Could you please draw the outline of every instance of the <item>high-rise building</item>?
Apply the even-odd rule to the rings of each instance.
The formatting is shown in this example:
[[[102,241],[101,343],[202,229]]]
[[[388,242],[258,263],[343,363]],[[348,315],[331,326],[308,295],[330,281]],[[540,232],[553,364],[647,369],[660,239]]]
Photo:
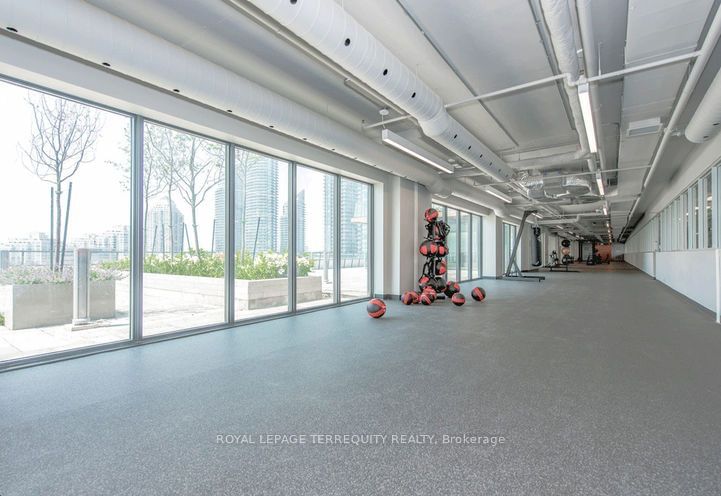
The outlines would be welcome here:
[[[367,231],[368,219],[368,208],[369,202],[367,198],[368,188],[365,184],[348,180],[341,180],[340,230],[341,244],[341,252],[344,257],[355,258],[365,258],[368,250],[368,235]]]
[[[128,256],[130,244],[129,239],[129,226],[125,225],[121,225],[100,233],[94,233],[75,239],[69,249],[76,248],[89,248],[93,250],[92,261],[94,263],[113,260],[117,260]]]
[[[154,205],[150,210],[148,216],[148,222],[146,228],[145,251],[149,253],[171,255],[181,253],[190,247],[185,246],[184,227],[184,217],[173,201],[169,203],[165,200],[161,200]]]
[[[41,232],[30,233],[26,238],[11,239],[1,245],[0,249],[8,252],[8,259],[3,262],[12,265],[23,265],[44,266],[50,264],[51,256],[54,246],[51,247],[50,239],[47,233]]]
[[[368,219],[368,186],[359,182],[348,180],[341,180],[340,185],[341,204],[340,209],[340,221],[337,225],[340,230],[341,253],[342,257],[351,258],[366,258],[368,249],[368,235],[367,231]],[[324,182],[325,202],[324,206],[325,224],[325,250],[332,250],[333,244],[333,233],[335,205],[334,188],[335,178],[331,176],[326,176]]]
[[[305,236],[306,222],[306,215],[305,190],[302,190],[296,194],[296,253],[301,254],[306,252]],[[287,202],[283,204],[280,222],[280,253],[287,252],[288,248],[288,205]]]
[[[253,154],[252,160],[236,161],[235,200],[235,251],[243,250],[248,253],[278,250],[278,162],[274,158]],[[218,187],[215,193],[215,213],[214,250],[221,253],[225,248],[225,191],[223,187]]]

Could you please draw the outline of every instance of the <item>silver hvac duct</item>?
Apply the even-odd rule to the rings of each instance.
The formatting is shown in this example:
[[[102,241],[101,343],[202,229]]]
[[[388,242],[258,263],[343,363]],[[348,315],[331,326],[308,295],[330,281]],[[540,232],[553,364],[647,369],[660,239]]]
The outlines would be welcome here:
[[[548,27],[559,68],[562,73],[567,73],[573,82],[579,79],[579,67],[572,20],[567,0],[541,0],[544,18]],[[564,86],[569,102],[575,127],[578,134],[582,152],[586,154],[591,153],[585,129],[579,96],[575,88],[566,80]],[[593,172],[596,168],[595,161],[589,157],[586,162],[589,170]]]
[[[580,222],[581,218],[582,217],[578,216],[574,218],[550,219],[538,220],[533,223],[535,224],[543,226],[549,225],[566,224],[571,224],[575,223]]]
[[[592,18],[592,0],[576,0],[576,8],[577,12],[585,64],[585,73],[586,77],[598,76],[598,53],[596,49]],[[605,151],[602,145],[604,140],[602,127],[597,126],[601,135],[598,141],[598,152],[601,169],[606,169],[606,160]],[[600,99],[598,84],[590,84],[591,98],[596,107],[595,111],[599,105]],[[594,115],[601,115],[597,113]]]
[[[98,65],[107,63],[117,72],[168,90],[177,88],[183,96],[223,111],[232,111],[234,115],[294,137],[424,185],[434,194],[447,197],[460,182],[456,180],[444,180],[435,172],[400,153],[396,152],[329,118],[265,88],[193,53],[169,42],[101,9],[79,0],[0,0],[0,24],[17,30],[19,36]],[[473,201],[491,208],[503,207],[501,201],[475,188]]]
[[[588,156],[588,152],[584,152],[580,150],[575,152],[570,152],[531,159],[527,159],[515,161],[507,161],[512,168],[519,170],[545,170],[556,169],[562,166],[585,164]]]
[[[707,140],[718,132],[721,127],[721,72],[719,72],[712,81],[707,91],[692,117],[685,130],[685,135],[688,140],[694,143],[701,143]]]
[[[498,181],[506,181],[513,176],[513,170],[485,145],[448,114],[440,97],[336,2],[332,0],[250,0],[250,2],[326,56],[412,116],[417,119],[424,133],[446,148]]]

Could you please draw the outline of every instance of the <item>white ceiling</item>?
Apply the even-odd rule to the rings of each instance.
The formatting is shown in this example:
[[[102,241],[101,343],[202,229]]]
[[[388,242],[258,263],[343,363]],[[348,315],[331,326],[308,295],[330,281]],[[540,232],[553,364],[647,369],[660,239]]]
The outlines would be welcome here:
[[[536,19],[538,0],[488,0],[472,2],[465,0],[338,0],[351,15],[423,79],[447,103],[554,75],[555,56],[544,39],[545,25]],[[381,119],[377,111],[385,103],[365,96],[345,83],[343,75],[254,20],[228,0],[86,0],[94,4],[317,111],[325,113],[343,125],[357,129]],[[714,0],[596,0],[591,2],[594,46],[601,73],[605,73],[696,50],[715,4]],[[469,104],[449,111],[458,121],[500,156],[533,152],[539,156],[561,147],[579,143],[561,85],[552,83],[541,87]],[[633,138],[624,137],[629,122],[656,116],[667,123],[690,65],[685,62],[627,76],[599,84],[596,109],[606,169],[635,167],[651,164],[661,133]],[[613,231],[618,235],[624,227],[634,197],[640,194],[645,171],[632,170],[607,174]],[[387,126],[428,148],[441,157],[452,160],[453,154],[424,138],[412,119]],[[648,192],[659,189],[691,147],[680,138],[672,140],[675,164],[663,164]],[[559,172],[578,170],[578,163],[558,168]],[[380,127],[364,131],[379,140]],[[576,0],[568,0],[575,18]],[[575,36],[580,47],[580,31],[577,25]],[[244,0],[238,0],[242,8],[250,5]],[[595,75],[599,68],[594,66],[588,75]],[[696,90],[704,92],[703,83]]]

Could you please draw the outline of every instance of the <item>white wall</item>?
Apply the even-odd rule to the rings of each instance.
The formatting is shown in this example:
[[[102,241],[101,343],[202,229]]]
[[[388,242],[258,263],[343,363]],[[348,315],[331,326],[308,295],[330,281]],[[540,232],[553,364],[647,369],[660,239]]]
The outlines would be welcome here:
[[[631,264],[687,297],[718,314],[717,301],[720,296],[717,291],[719,283],[716,265],[717,249],[700,249],[665,251],[659,237],[659,213],[690,186],[721,160],[721,134],[718,134],[708,142],[698,146],[692,151],[662,193],[657,196],[645,215],[644,219],[636,228],[625,244],[624,260]]]
[[[716,311],[716,250],[703,250],[684,251],[670,252],[656,252],[656,279],[712,311]]]
[[[655,267],[656,259],[656,252],[646,252],[644,253],[629,253],[625,254],[625,261],[636,267],[652,277],[656,277],[656,271]]]

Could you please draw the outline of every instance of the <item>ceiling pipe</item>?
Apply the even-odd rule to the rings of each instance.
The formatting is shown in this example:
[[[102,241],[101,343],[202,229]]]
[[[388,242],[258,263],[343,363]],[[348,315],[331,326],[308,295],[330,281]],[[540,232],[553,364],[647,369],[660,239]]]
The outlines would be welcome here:
[[[0,0],[0,22],[17,30],[18,36],[100,66],[110,64],[110,70],[167,90],[175,90],[187,98],[266,127],[377,168],[422,184],[433,194],[446,197],[452,194],[454,187],[464,184],[456,180],[445,180],[428,167],[324,116],[187,50],[169,42],[101,9],[79,0]],[[490,208],[500,207],[501,201],[475,188],[472,201]]]
[[[600,68],[596,47],[593,27],[591,6],[592,0],[576,0],[576,8],[580,31],[581,40],[585,65],[585,74],[587,78],[591,77],[598,76]],[[593,120],[596,121],[599,115],[600,96],[597,84],[590,84],[591,100],[594,105]],[[597,141],[597,145],[600,166],[603,171],[607,168],[603,135]],[[599,122],[594,122],[594,127],[601,135],[603,128]]]
[[[581,216],[577,216],[574,218],[560,218],[550,219],[538,220],[533,223],[535,224],[543,226],[549,225],[566,224],[571,224],[576,223],[581,221]]]
[[[543,157],[513,161],[506,159],[509,165],[513,168],[519,170],[548,170],[560,167],[566,165],[577,165],[585,163],[590,154],[579,150],[578,151],[565,153]]]
[[[719,72],[713,80],[685,130],[685,135],[688,140],[694,143],[701,143],[706,141],[718,132],[721,127],[721,72]]]
[[[441,98],[380,42],[338,4],[332,0],[304,0],[300,2],[285,0],[250,0],[250,2],[320,52],[414,117],[426,135],[496,180],[507,180],[513,176],[513,171],[489,148],[452,117],[448,113]]]
[[[579,139],[582,152],[590,155],[590,149],[583,118],[580,101],[575,83],[579,78],[580,71],[579,67],[572,20],[567,0],[541,0],[544,18],[550,34],[553,47],[560,71],[569,75],[565,82],[564,86],[569,102],[574,123]],[[589,171],[596,171],[596,166],[594,158],[588,158],[586,161]]]
[[[643,184],[641,193],[642,195],[656,172],[667,145],[675,130],[679,120],[704,70],[721,35],[721,7],[716,12],[707,32],[696,59],[683,87],[668,123],[664,129],[663,135]],[[630,227],[634,215],[640,203],[639,197],[630,211],[627,222],[620,235],[619,240]]]

